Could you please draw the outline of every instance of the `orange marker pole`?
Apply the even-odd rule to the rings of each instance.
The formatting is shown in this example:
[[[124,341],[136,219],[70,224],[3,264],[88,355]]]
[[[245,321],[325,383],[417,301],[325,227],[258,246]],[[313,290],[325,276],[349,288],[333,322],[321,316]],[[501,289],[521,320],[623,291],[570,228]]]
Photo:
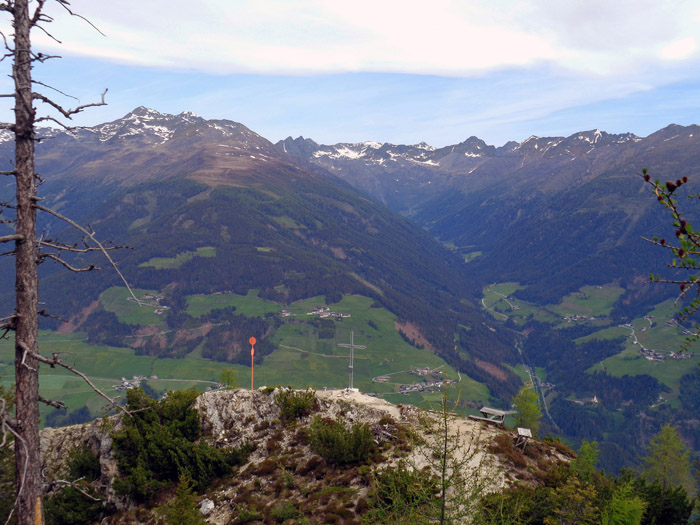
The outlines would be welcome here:
[[[250,337],[249,342],[251,346],[251,390],[254,390],[254,346],[257,342],[255,337]]]

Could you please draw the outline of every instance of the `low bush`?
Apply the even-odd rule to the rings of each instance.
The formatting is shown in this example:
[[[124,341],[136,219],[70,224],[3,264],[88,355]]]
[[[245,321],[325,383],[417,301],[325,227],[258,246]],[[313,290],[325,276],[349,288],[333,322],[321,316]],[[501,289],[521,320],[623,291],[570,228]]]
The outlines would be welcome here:
[[[72,481],[82,477],[88,481],[94,481],[100,478],[101,472],[100,464],[98,456],[87,446],[83,446],[73,450],[68,460],[69,477]]]
[[[98,494],[86,484],[79,483],[80,489],[69,485],[58,492],[44,499],[44,512],[46,520],[46,525],[65,525],[83,523],[99,523],[102,519],[115,511],[112,506],[104,505]],[[85,493],[90,494],[89,498]]]
[[[343,465],[367,461],[372,454],[374,445],[372,433],[368,425],[356,423],[348,429],[342,420],[323,419],[316,417],[310,429],[310,445],[312,450],[329,462]]]
[[[260,514],[254,506],[243,505],[239,508],[237,518],[233,523],[239,524],[243,524],[252,522],[260,520]]]
[[[167,397],[159,401],[152,400],[140,389],[132,389],[127,392],[127,407],[132,413],[132,417],[123,417],[123,429],[113,433],[114,447],[121,477],[115,480],[115,487],[118,492],[129,496],[138,502],[151,502],[157,493],[176,484],[182,474],[191,480],[195,491],[200,491],[217,478],[229,473],[233,466],[243,463],[252,449],[248,444],[238,449],[217,449],[201,439],[201,427],[198,413],[192,406],[198,394],[195,390],[170,392]]]
[[[185,475],[181,476],[175,493],[175,497],[166,505],[160,508],[160,512],[168,525],[207,525],[207,522],[200,512],[196,504],[196,499],[189,479]]]
[[[382,470],[374,473],[368,499],[362,503],[358,502],[358,506],[362,506],[363,511],[368,511],[364,517],[370,522],[377,523],[393,523],[401,521],[410,522],[420,516],[430,514],[429,509],[433,509],[438,502],[439,485],[437,477],[426,470],[417,470],[408,466],[404,462],[400,462],[396,467]]]
[[[273,507],[270,512],[271,517],[275,519],[279,523],[285,522],[286,520],[299,518],[301,514],[295,502],[289,501],[283,501],[285,502],[280,502]]]
[[[315,391],[309,388],[303,391],[296,391],[290,388],[281,390],[275,395],[274,402],[280,408],[282,419],[288,422],[294,421],[310,414],[317,409],[318,403],[316,398]]]
[[[544,442],[548,443],[560,453],[569,457],[574,458],[576,457],[576,453],[557,436],[556,437],[548,435],[543,438]]]
[[[89,482],[98,480],[101,473],[99,459],[86,445],[75,449],[70,454],[68,460],[68,478],[75,485],[64,487],[53,493],[45,499],[45,513],[47,525],[57,525],[79,523],[93,523],[98,522],[116,510],[110,505],[105,505],[100,494],[91,486]]]

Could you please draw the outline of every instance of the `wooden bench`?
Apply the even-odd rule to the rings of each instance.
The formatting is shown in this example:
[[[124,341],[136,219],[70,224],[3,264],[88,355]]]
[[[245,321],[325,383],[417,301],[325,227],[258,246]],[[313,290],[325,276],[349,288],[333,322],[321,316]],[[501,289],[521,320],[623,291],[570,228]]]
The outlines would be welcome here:
[[[479,410],[482,416],[478,416],[470,415],[469,418],[473,420],[487,422],[485,423],[491,424],[502,427],[504,424],[505,416],[509,414],[509,412],[488,407],[483,407]]]

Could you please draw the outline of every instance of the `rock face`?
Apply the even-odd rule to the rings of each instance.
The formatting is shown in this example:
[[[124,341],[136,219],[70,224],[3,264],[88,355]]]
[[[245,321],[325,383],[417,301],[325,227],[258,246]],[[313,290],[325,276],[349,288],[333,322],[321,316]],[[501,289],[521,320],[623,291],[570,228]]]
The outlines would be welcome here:
[[[129,507],[129,502],[115,493],[113,486],[113,482],[118,473],[117,463],[112,447],[111,431],[119,429],[119,416],[103,420],[96,420],[90,423],[56,428],[45,428],[40,434],[40,444],[42,455],[42,472],[45,477],[45,481],[50,487],[54,481],[67,478],[67,460],[73,450],[83,447],[87,447],[99,458],[101,474],[98,484],[99,491],[107,496],[107,501],[114,504],[117,508],[121,509]]]
[[[253,442],[260,437],[256,427],[281,420],[280,409],[274,401],[277,390],[268,395],[260,391],[240,390],[206,392],[197,399],[194,407],[201,413],[204,435],[209,437],[219,446],[240,446],[244,441]],[[412,406],[398,406],[382,400],[353,391],[340,390],[316,391],[320,409],[315,414],[321,417],[328,417],[334,419],[341,416],[350,424],[358,422],[373,425],[388,415],[397,421],[415,418],[419,410]]]
[[[367,509],[367,498],[372,482],[372,473],[404,463],[416,469],[435,468],[435,444],[442,434],[449,437],[451,447],[455,442],[460,446],[453,449],[455,464],[461,462],[472,477],[486,491],[497,490],[510,480],[525,479],[523,472],[537,470],[545,457],[551,463],[568,460],[565,455],[542,443],[532,444],[537,450],[536,461],[530,461],[516,449],[522,463],[519,471],[502,452],[506,449],[513,455],[513,437],[508,431],[447,413],[424,411],[412,406],[396,405],[351,390],[316,391],[314,412],[295,420],[284,420],[275,399],[279,389],[272,391],[225,390],[211,391],[198,396],[194,406],[201,415],[202,437],[219,448],[239,447],[245,443],[252,444],[255,448],[244,465],[200,495],[197,506],[208,523],[225,524],[246,516],[282,516],[286,513],[313,517],[311,523],[321,523],[339,513],[354,523]],[[96,487],[119,511],[108,519],[104,523],[129,523],[150,521],[157,517],[157,510],[138,507],[114,491],[113,483],[118,471],[110,433],[120,428],[121,415],[82,425],[44,429],[41,438],[45,476],[48,483],[67,478],[66,460],[75,448],[86,446],[99,457],[101,476]],[[342,466],[324,460],[312,451],[309,444],[309,429],[315,418],[367,425],[372,430],[376,451],[369,465]],[[166,494],[158,500],[162,503],[170,496]]]

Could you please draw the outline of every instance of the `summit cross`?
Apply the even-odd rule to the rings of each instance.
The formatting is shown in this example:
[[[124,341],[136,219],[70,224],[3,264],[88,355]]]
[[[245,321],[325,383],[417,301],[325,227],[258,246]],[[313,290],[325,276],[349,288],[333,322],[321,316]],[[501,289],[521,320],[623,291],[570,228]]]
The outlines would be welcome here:
[[[366,346],[354,344],[354,331],[351,331],[351,340],[350,344],[338,344],[338,346],[346,348],[350,348],[350,354],[349,377],[349,389],[353,389],[353,380],[354,370],[353,366],[354,358],[354,349],[366,349]]]

